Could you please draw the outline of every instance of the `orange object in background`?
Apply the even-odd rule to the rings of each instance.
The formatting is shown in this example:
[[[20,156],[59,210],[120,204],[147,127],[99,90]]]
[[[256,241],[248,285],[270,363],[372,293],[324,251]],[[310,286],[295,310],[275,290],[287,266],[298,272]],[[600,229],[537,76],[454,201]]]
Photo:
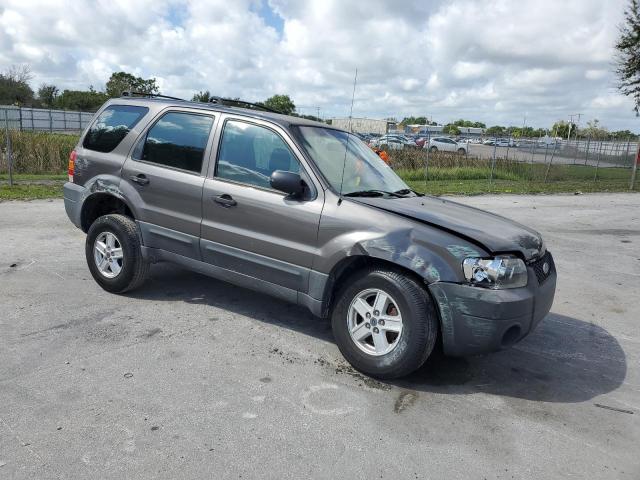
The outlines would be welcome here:
[[[376,151],[376,152],[385,163],[389,164],[389,160],[390,160],[389,156],[387,152],[383,150],[378,150],[380,151]]]
[[[386,163],[389,164],[390,160],[390,158],[387,152],[383,150],[381,150],[371,146],[370,148],[372,148],[377,155]]]

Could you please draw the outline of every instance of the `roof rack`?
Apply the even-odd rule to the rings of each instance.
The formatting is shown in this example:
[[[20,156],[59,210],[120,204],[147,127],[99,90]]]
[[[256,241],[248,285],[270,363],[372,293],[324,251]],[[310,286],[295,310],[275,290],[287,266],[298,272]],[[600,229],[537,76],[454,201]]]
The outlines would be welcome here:
[[[218,97],[213,96],[208,102],[228,106],[234,106],[254,109],[266,111],[278,114],[282,114],[282,112],[265,106],[265,105],[253,103],[238,99],[230,99]]]
[[[175,100],[182,101],[186,101],[186,100],[176,97],[163,95],[159,94],[139,92],[133,91],[123,91],[121,94],[122,97],[132,97],[136,96],[143,97],[147,97],[162,98]]]

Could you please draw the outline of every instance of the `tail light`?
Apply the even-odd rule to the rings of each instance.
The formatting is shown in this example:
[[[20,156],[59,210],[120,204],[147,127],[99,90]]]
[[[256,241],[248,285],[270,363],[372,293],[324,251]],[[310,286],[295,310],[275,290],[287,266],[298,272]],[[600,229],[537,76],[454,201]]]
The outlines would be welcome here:
[[[75,166],[75,162],[77,155],[76,151],[74,150],[70,153],[69,157],[68,168],[68,180],[69,182],[73,182]]]

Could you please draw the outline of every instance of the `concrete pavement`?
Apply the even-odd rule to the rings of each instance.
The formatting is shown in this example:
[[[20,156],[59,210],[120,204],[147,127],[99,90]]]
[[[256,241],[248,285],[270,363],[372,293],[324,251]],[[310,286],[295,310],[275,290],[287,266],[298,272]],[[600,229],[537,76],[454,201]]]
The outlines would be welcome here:
[[[541,230],[560,270],[558,289],[552,312],[532,335],[507,352],[462,359],[433,358],[411,378],[385,384],[359,375],[345,363],[332,340],[329,324],[292,305],[168,265],[153,265],[150,279],[141,289],[121,297],[103,292],[91,278],[84,259],[84,235],[67,221],[61,201],[0,202],[0,479],[85,478],[118,479],[157,478],[451,478],[462,479],[501,478],[640,478],[640,331],[638,311],[640,296],[640,194],[598,194],[577,196],[484,196],[455,199],[505,215]]]

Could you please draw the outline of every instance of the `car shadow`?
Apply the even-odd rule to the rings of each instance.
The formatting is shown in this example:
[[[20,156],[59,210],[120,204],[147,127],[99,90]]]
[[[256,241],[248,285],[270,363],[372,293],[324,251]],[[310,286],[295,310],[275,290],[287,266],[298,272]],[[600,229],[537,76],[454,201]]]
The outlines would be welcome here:
[[[399,387],[421,391],[460,393],[484,392],[498,395],[537,401],[568,403],[582,402],[617,389],[625,380],[627,368],[626,356],[619,342],[605,329],[594,324],[560,314],[549,313],[533,333],[509,349],[484,355],[460,358],[447,357],[436,351],[421,368],[406,378],[393,382]]]
[[[446,357],[436,350],[422,367],[408,377],[384,383],[408,390],[457,394],[467,394],[482,392],[537,401],[570,403],[586,401],[617,389],[625,380],[627,367],[625,353],[617,340],[603,328],[592,323],[551,312],[532,334],[508,350],[477,356],[461,358]],[[131,297],[157,301],[180,300],[185,302],[209,305],[264,322],[293,330],[320,339],[333,342],[330,323],[327,319],[319,319],[303,308],[277,299],[182,269],[176,266],[162,263],[153,266],[151,278],[142,288],[130,293]]]

